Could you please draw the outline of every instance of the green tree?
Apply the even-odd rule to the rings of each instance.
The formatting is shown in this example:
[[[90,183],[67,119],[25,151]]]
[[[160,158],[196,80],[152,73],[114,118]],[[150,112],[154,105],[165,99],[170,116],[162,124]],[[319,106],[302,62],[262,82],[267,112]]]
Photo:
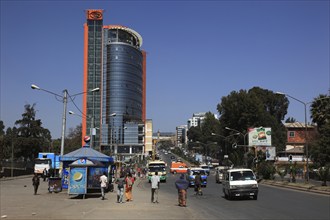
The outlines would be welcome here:
[[[195,142],[201,140],[202,136],[202,132],[200,127],[198,125],[197,127],[193,127],[189,128],[189,130],[187,132],[187,137],[190,142]]]
[[[7,150],[4,143],[5,143],[5,134],[4,130],[5,128],[4,124],[2,120],[0,120],[0,144],[1,148],[0,155],[0,160],[4,159],[5,157],[6,159]]]
[[[292,117],[290,117],[286,119],[285,122],[286,123],[292,123],[296,122],[296,119]]]
[[[315,98],[311,105],[311,107],[310,109],[312,121],[317,124],[318,128],[321,128],[326,124],[330,122],[330,97],[326,95],[319,95],[319,96]]]
[[[82,137],[82,126],[81,124],[77,126],[75,127],[77,128],[71,128],[69,129],[69,133],[65,140],[65,148],[64,150],[65,154],[80,148],[82,147],[81,145],[83,144],[81,143]]]
[[[32,159],[36,157],[38,152],[42,151],[44,146],[48,146],[51,141],[51,136],[49,130],[42,127],[42,123],[40,119],[36,119],[35,103],[31,106],[28,104],[24,106],[25,110],[22,115],[22,119],[16,120],[15,124],[18,128],[11,131],[13,131],[11,135],[13,137],[12,141],[14,141],[15,151],[15,157],[22,157],[26,159]]]
[[[311,117],[313,122],[316,123],[319,134],[317,140],[311,143],[310,152],[311,157],[318,167],[329,166],[330,162],[330,97],[325,95],[320,95],[312,101],[310,112],[311,110]]]
[[[248,128],[259,127],[272,127],[272,145],[276,147],[277,151],[281,151],[285,149],[286,141],[286,130],[282,122],[282,121],[287,113],[288,103],[289,105],[288,99],[284,96],[280,96],[270,91],[258,87],[254,87],[248,91],[244,90],[240,90],[239,92],[233,91],[226,97],[222,97],[221,102],[217,105],[217,109],[220,115],[220,123],[224,128],[225,126],[239,131],[244,134],[248,131]],[[221,131],[223,136],[227,136],[234,132],[223,129]],[[241,161],[243,161],[244,153],[241,147],[234,151],[239,151],[241,156]],[[238,137],[241,144],[244,142],[242,134]],[[228,147],[228,151],[233,151],[234,149]]]

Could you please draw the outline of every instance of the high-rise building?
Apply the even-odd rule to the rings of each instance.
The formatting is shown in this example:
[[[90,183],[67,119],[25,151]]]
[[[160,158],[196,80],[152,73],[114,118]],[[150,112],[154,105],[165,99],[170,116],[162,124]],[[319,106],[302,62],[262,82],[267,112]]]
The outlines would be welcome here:
[[[206,112],[202,112],[198,113],[194,113],[192,117],[193,118],[188,119],[188,129],[191,129],[189,128],[194,127],[201,126],[201,125],[203,122],[205,118]]]
[[[186,125],[180,125],[182,126],[177,126],[176,129],[176,135],[177,139],[176,144],[177,147],[181,147],[185,144],[187,144],[187,136],[188,126]]]
[[[86,117],[83,118],[82,129],[83,137],[86,135],[93,135],[92,141],[92,146],[97,149],[118,153],[127,154],[142,152],[144,143],[144,125],[146,118],[146,55],[145,51],[141,50],[142,42],[142,37],[135,31],[127,27],[119,25],[103,25],[103,10],[86,10],[86,17],[87,21],[84,25],[84,74],[83,87],[84,91],[83,104],[83,113]],[[98,87],[101,92],[88,93],[86,92]]]

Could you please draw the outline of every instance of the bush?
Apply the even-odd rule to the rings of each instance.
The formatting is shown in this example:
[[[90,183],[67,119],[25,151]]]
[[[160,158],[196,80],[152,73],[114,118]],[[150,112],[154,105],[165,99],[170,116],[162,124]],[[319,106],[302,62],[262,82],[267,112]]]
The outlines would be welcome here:
[[[274,165],[273,167],[273,163],[266,161],[264,161],[260,163],[258,167],[258,171],[257,169],[259,175],[261,175],[263,179],[274,179],[274,175],[276,171]]]

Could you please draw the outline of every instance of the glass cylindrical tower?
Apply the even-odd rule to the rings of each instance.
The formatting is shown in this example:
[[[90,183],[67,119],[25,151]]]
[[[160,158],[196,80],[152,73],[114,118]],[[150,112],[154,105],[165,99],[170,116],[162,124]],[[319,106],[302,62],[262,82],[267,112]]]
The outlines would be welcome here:
[[[140,48],[142,44],[142,38],[138,33],[131,29],[123,26],[105,26],[103,30],[103,62],[102,115],[102,128],[101,132],[102,136],[102,145],[123,144],[124,130],[127,127],[124,127],[125,123],[135,121],[140,123],[143,119],[143,54]]]

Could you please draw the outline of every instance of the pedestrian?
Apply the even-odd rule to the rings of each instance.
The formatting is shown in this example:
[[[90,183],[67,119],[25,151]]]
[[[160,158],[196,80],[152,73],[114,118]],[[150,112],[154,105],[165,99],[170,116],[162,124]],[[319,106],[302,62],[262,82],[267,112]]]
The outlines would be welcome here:
[[[105,191],[107,187],[108,181],[108,179],[106,175],[106,171],[105,173],[104,171],[102,176],[100,176],[100,184],[101,188],[102,200],[104,200],[105,196]]]
[[[40,183],[40,179],[37,173],[35,173],[32,179],[32,184],[34,188],[34,195],[37,195],[37,191]]]
[[[151,202],[154,203],[158,203],[158,195],[160,183],[160,176],[159,178],[158,173],[157,171],[154,173],[156,174],[151,177]]]
[[[125,180],[125,192],[126,200],[127,202],[132,201],[133,201],[132,196],[132,191],[134,182],[134,178],[133,178],[131,173],[128,173]]]
[[[125,183],[125,179],[123,173],[121,173],[119,178],[116,180],[117,188],[117,203],[123,203],[124,187]]]
[[[43,181],[45,182],[48,175],[48,172],[46,168],[44,168],[43,173]]]
[[[202,179],[199,171],[197,171],[195,177],[194,181],[195,187],[195,195],[201,195],[203,194],[201,188]]]
[[[179,203],[178,205],[182,207],[186,207],[187,190],[189,186],[189,182],[185,179],[185,175],[183,174],[181,174],[179,179],[175,181],[175,185],[178,191],[178,199]]]

